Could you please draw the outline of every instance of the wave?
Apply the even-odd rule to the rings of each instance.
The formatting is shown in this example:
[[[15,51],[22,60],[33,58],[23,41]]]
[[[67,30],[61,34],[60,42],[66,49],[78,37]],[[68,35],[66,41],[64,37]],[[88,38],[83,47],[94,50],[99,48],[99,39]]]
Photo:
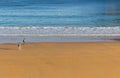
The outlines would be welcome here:
[[[113,37],[116,36],[120,36],[120,34],[0,34],[0,36],[73,36],[71,37],[76,36],[109,36]]]
[[[120,36],[120,28],[119,26],[113,27],[65,27],[67,26],[63,27],[55,27],[45,26],[47,27],[41,26],[33,26],[29,27],[0,27],[0,36]]]

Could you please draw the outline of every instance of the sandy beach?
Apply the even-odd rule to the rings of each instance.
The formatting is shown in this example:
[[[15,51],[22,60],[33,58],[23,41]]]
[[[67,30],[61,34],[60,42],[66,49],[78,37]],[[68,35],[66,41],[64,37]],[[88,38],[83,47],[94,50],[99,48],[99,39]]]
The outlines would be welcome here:
[[[26,44],[22,46],[22,50],[18,50],[17,44],[0,44],[0,78],[120,78],[120,42],[88,42],[68,43],[49,43],[45,42],[47,43],[26,43]]]

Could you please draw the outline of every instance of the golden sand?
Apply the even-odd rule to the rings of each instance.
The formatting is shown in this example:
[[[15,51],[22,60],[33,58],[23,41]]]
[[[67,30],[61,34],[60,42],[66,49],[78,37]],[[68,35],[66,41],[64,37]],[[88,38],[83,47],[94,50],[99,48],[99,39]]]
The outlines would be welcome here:
[[[120,78],[120,42],[93,42],[89,43],[87,42],[85,43],[28,43],[22,46],[22,50],[18,50],[17,44],[1,44],[0,47],[0,78]]]

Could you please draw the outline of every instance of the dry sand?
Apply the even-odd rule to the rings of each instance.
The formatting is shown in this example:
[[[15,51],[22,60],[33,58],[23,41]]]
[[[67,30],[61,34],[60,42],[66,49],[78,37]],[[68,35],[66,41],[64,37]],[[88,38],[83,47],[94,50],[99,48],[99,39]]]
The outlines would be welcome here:
[[[85,43],[28,43],[22,46],[22,50],[18,50],[17,44],[1,44],[0,47],[0,78],[120,78],[120,42],[93,42],[89,43],[87,42]]]

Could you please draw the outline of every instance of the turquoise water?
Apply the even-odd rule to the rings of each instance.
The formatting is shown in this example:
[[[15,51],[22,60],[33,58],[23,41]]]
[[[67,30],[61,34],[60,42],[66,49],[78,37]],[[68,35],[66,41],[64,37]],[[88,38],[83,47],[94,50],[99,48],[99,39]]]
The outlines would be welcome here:
[[[29,42],[39,42],[43,41],[52,42],[68,42],[95,41],[109,41],[110,39],[117,38],[115,37],[119,38],[120,34],[120,10],[119,3],[103,3],[97,3],[87,4],[83,3],[85,4],[43,4],[19,5],[15,5],[9,6],[11,5],[1,6],[0,4],[0,43],[16,43],[24,38]],[[109,35],[109,39],[108,38]]]
[[[0,26],[4,26],[4,27],[8,26],[12,27],[13,26],[23,27],[24,26],[49,26],[62,27],[66,26],[81,27],[99,27],[120,26],[120,9],[118,5],[119,4],[109,4],[96,3],[92,4],[40,4],[24,6],[0,6]]]

